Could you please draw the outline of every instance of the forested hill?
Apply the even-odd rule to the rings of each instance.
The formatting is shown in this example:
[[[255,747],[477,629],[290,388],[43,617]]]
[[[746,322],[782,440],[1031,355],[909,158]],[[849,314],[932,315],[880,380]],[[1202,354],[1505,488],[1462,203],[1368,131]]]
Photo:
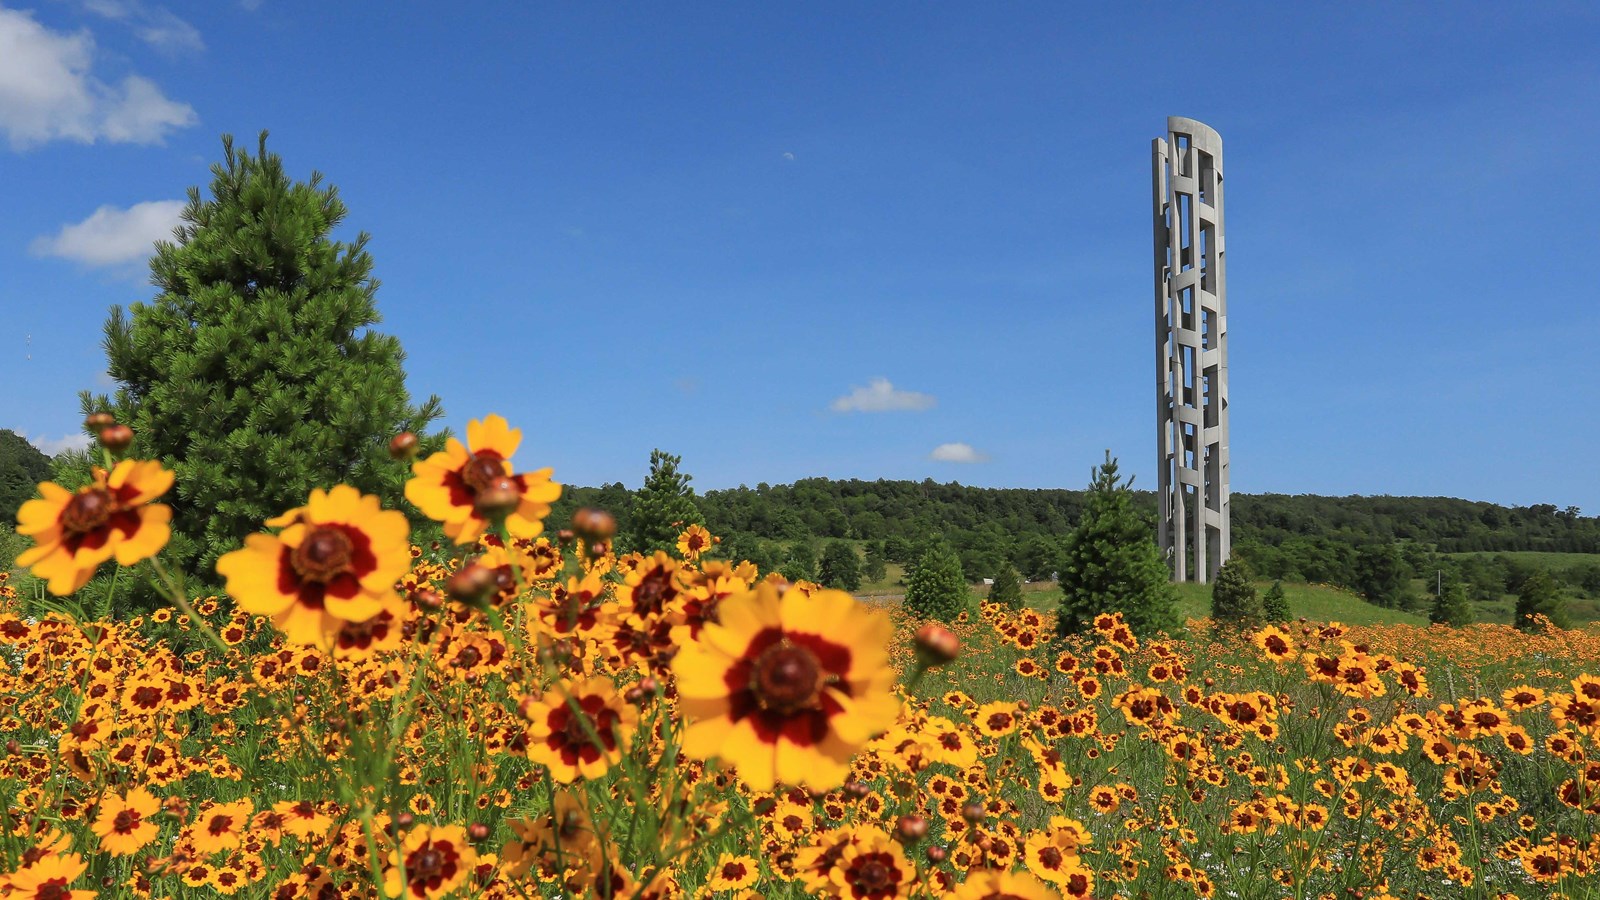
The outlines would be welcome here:
[[[1034,536],[1057,540],[1074,525],[1084,504],[1085,492],[1059,489],[994,489],[933,482],[812,479],[786,484],[707,491],[696,499],[710,530],[728,539],[783,541],[845,538],[875,541],[898,538],[914,543],[939,535],[959,549],[991,550],[1014,558],[1016,545]],[[1231,500],[1235,543],[1276,547],[1300,539],[1356,544],[1376,542],[1416,542],[1442,553],[1474,551],[1550,551],[1600,553],[1600,518],[1546,504],[1518,508],[1444,497],[1326,496],[1234,493]],[[573,488],[563,504],[565,511],[584,503],[600,504],[618,513],[625,527],[631,493],[619,484],[597,489]],[[1133,491],[1137,504],[1153,518],[1156,507],[1152,491]]]
[[[713,533],[749,533],[765,538],[841,537],[874,540],[897,536],[915,541],[931,533],[983,532],[1015,537],[1031,533],[1062,534],[1076,523],[1086,492],[1056,489],[991,489],[936,482],[835,480],[817,478],[786,485],[707,491],[698,501]],[[1600,553],[1600,516],[1582,517],[1576,508],[1559,509],[1550,504],[1509,508],[1489,503],[1439,497],[1325,496],[1233,493],[1232,512],[1235,539],[1277,545],[1295,537],[1332,537],[1357,542],[1403,540],[1431,544],[1440,552],[1533,550]],[[1136,502],[1153,517],[1157,505],[1154,492],[1134,491]]]

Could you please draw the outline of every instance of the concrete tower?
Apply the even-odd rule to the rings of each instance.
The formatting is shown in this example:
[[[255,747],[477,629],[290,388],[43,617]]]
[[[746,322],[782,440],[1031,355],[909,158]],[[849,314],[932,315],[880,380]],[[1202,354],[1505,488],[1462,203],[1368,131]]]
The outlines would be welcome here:
[[[1153,140],[1153,195],[1159,538],[1175,581],[1208,582],[1230,555],[1227,322],[1222,144],[1219,134],[1205,124],[1187,118],[1168,117],[1166,137]]]

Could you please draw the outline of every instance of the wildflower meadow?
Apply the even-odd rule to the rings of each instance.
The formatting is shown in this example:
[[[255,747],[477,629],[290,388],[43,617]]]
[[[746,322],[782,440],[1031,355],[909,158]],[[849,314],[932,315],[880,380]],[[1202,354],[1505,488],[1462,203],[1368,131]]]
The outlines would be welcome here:
[[[1494,624],[1457,629],[1302,622],[1233,628],[1195,620],[1171,635],[1137,636],[1117,614],[1100,615],[1083,635],[1060,636],[1045,611],[977,603],[945,623],[917,621],[902,609],[707,556],[717,537],[690,525],[671,552],[617,554],[607,513],[583,509],[565,531],[542,527],[562,489],[550,470],[513,467],[522,432],[491,414],[437,452],[409,460],[414,441],[395,441],[408,503],[443,526],[447,541],[415,543],[405,514],[346,484],[319,487],[216,561],[221,593],[193,592],[164,561],[175,476],[158,461],[124,458],[111,421],[93,482],[75,491],[45,482],[18,515],[31,547],[17,560],[58,596],[84,589],[101,566],[148,568],[163,587],[165,605],[121,622],[25,612],[19,590],[0,581],[0,898],[19,900],[107,897],[432,898],[1064,898],[1579,898],[1600,895],[1600,634],[1549,627],[1531,634]]]

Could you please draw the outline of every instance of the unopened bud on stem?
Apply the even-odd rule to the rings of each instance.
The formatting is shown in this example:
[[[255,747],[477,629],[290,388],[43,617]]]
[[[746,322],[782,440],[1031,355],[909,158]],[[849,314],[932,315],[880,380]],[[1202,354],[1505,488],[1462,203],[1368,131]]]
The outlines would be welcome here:
[[[99,436],[100,442],[105,448],[113,453],[121,453],[129,448],[134,438],[134,433],[127,425],[113,424],[100,431]]]
[[[419,447],[418,437],[412,432],[406,431],[395,436],[390,442],[388,450],[390,457],[397,460],[404,460],[412,458],[417,454]]]
[[[956,659],[960,651],[960,640],[954,633],[944,626],[933,622],[929,622],[920,627],[915,635],[916,650],[924,665],[933,666],[944,664]]]

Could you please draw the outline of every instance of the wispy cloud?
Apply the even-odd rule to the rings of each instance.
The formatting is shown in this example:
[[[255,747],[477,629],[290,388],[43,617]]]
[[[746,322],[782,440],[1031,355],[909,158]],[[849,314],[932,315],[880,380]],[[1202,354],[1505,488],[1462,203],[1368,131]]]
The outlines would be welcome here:
[[[25,439],[36,448],[48,456],[54,456],[66,450],[84,450],[90,445],[90,439],[86,434],[78,433],[61,436],[57,438],[51,438],[40,436],[24,435]]]
[[[206,48],[200,33],[193,25],[163,7],[146,5],[142,0],[83,0],[84,7],[89,11],[104,18],[127,25],[139,39],[158,50],[171,55],[186,52],[199,52]]]
[[[185,202],[177,200],[141,202],[125,209],[107,205],[101,207],[83,221],[63,226],[55,235],[39,237],[30,244],[30,251],[36,255],[59,257],[96,267],[122,266],[140,262],[152,254],[155,240],[171,238],[174,227],[179,224]]]
[[[849,393],[832,401],[831,409],[836,412],[874,412],[926,410],[934,406],[936,401],[932,395],[895,388],[887,378],[873,378],[866,387],[853,387]]]
[[[160,143],[171,130],[194,124],[198,118],[190,105],[168,99],[151,80],[131,74],[112,86],[91,74],[95,53],[94,38],[86,31],[71,33],[54,31],[38,23],[29,12],[0,7],[0,129],[16,150],[60,139],[92,144],[98,140],[141,144]]]
[[[940,444],[930,453],[930,458],[936,461],[956,463],[980,463],[988,461],[989,456],[966,443],[958,442]]]

